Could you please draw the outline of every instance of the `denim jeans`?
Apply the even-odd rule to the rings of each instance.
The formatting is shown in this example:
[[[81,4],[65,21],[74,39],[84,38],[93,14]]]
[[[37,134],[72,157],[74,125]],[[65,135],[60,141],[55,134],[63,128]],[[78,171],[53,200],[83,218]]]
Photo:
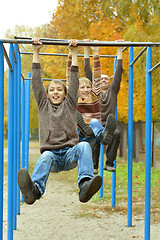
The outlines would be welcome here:
[[[79,142],[88,142],[90,145],[93,151],[95,149],[98,143],[100,143],[100,141],[99,136],[101,132],[102,132],[104,128],[100,122],[100,121],[96,119],[92,119],[89,125],[92,129],[93,133],[91,137],[85,137],[79,130],[78,128],[79,138]]]
[[[42,153],[36,164],[31,178],[32,180],[37,186],[42,196],[44,194],[46,187],[46,185],[50,172],[55,173],[53,172],[57,173],[61,171],[67,171],[72,169],[78,166],[78,185],[83,178],[92,178],[93,176],[93,170],[92,151],[90,145],[86,142],[82,142],[75,145],[77,146],[71,147],[67,147],[62,149],[56,150],[47,150]]]

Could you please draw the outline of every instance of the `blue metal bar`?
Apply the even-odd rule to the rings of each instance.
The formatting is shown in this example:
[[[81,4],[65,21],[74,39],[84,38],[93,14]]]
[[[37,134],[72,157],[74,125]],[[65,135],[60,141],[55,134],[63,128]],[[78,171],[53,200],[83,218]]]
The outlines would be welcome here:
[[[129,99],[128,116],[128,154],[128,218],[127,227],[132,226],[132,166],[133,148],[133,65],[131,66],[130,64],[133,60],[133,47],[130,47],[129,52]]]
[[[22,145],[21,150],[22,148],[21,157],[21,167],[24,168],[25,168],[25,81],[23,78],[22,83],[22,105],[21,109],[22,113],[22,129],[21,133]],[[24,202],[23,196],[21,193],[21,202]]]
[[[112,207],[114,208],[115,207],[116,199],[116,172],[113,172],[112,175]],[[116,69],[117,60],[117,57],[116,56],[114,63],[114,73]],[[116,168],[116,160],[115,158],[114,164],[115,170]],[[115,116],[117,120],[117,109],[116,107],[116,111]]]
[[[21,124],[21,58],[19,53],[18,52],[18,45],[16,49],[17,51],[17,60],[18,64],[17,81],[17,174],[20,167],[20,142],[21,138],[20,140]],[[20,190],[18,186],[18,181],[17,183],[17,215],[20,214]]]
[[[17,216],[16,211],[17,213],[17,65],[18,67],[17,61],[14,61],[14,154],[13,171],[13,179],[14,177],[13,186],[13,230],[16,230]],[[15,51],[16,57],[17,59],[17,51]],[[17,44],[14,44],[14,50],[15,48]]]
[[[100,189],[100,198],[103,198],[103,172],[104,158],[104,145],[100,144],[100,175],[102,178],[102,185]]]
[[[1,42],[0,44],[0,239],[3,239],[3,168],[4,154],[3,150],[4,146],[4,61],[3,46]]]
[[[13,238],[13,149],[14,145],[13,141],[14,137],[14,71],[11,71],[9,68],[8,88],[8,240],[12,240]],[[13,70],[14,68],[14,53],[13,44],[10,44],[9,52],[9,56],[12,67]]]
[[[151,195],[150,197],[151,187],[151,119],[152,99],[152,73],[147,72],[152,68],[152,50],[150,46],[147,50],[146,63],[146,126],[145,130],[146,134],[145,143],[145,227],[144,232],[145,230],[145,240],[150,240],[150,201]]]
[[[25,110],[25,159],[26,167],[27,171],[29,167],[28,159],[29,161],[29,129],[30,123],[29,125],[30,121],[30,87],[31,81],[26,81],[25,84],[25,103],[26,101]],[[31,73],[29,72],[28,74],[28,78],[31,78]]]

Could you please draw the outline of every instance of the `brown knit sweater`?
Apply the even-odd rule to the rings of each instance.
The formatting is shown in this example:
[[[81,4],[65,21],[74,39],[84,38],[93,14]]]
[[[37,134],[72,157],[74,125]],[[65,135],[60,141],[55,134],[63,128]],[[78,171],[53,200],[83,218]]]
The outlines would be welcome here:
[[[71,72],[68,90],[67,96],[60,105],[55,105],[47,98],[45,90],[41,76],[41,68],[39,63],[32,63],[32,90],[37,104],[39,117],[39,126],[40,148],[41,153],[46,150],[51,150],[64,148],[68,146],[71,147],[77,145],[79,140],[78,137],[76,115],[77,104],[78,96],[78,92],[77,94],[79,84],[78,75],[78,67],[74,66],[71,67]]]

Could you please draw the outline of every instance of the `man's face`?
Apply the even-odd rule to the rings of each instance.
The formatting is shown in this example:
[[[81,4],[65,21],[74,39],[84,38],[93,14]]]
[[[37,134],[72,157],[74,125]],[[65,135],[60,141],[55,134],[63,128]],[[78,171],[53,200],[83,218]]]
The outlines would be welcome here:
[[[50,99],[53,104],[58,105],[63,101],[66,95],[65,92],[65,90],[62,84],[58,83],[54,83],[54,82],[49,85],[47,97]]]
[[[84,81],[81,81],[79,85],[79,94],[82,99],[86,99],[86,98],[90,97],[91,93],[91,91],[92,89],[90,84]]]
[[[110,80],[108,76],[106,75],[101,75],[100,86],[102,91],[103,90],[107,90],[110,85]]]

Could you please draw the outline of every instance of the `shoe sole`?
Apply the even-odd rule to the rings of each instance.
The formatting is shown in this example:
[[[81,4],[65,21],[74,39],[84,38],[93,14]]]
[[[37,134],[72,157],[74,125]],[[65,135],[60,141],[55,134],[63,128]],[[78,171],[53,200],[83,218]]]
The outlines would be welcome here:
[[[104,140],[105,145],[109,145],[112,141],[113,137],[113,134],[116,129],[116,125],[117,125],[115,117],[113,114],[110,114],[107,119],[106,126],[105,125],[106,131],[106,136]]]
[[[94,177],[93,176],[92,181],[89,186],[86,192],[79,200],[84,203],[89,201],[92,197],[100,188],[102,184],[102,177],[98,175]]]
[[[35,199],[32,192],[32,183],[29,175],[26,169],[20,169],[18,173],[18,184],[23,196],[24,200],[27,204],[33,204],[35,201]]]
[[[92,134],[93,133],[91,128],[85,123],[83,117],[79,111],[76,112],[77,116],[77,124],[80,131],[85,137],[90,137]]]
[[[117,169],[113,168],[104,167],[104,170],[106,170],[110,172],[116,172],[116,170]]]

